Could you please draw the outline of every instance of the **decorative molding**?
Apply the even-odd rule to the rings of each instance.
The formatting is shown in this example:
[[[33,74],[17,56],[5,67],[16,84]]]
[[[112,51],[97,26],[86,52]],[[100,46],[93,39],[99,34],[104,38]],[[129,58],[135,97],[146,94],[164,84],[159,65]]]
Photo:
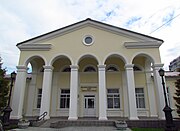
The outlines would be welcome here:
[[[135,64],[125,64],[124,68],[127,69],[133,69],[134,65]]]
[[[35,43],[31,44],[27,44],[19,45],[18,48],[22,51],[47,51],[51,49],[52,45],[50,44],[38,44]]]
[[[53,31],[36,37],[22,42],[17,44],[17,46],[23,45],[26,44],[30,44],[35,43],[39,41],[51,39],[71,32],[88,26],[99,29],[103,30],[117,34],[120,34],[127,37],[132,37],[137,38],[143,40],[152,41],[157,41],[161,43],[163,43],[163,40],[153,37],[142,34],[128,30],[114,26],[104,23],[90,19],[86,19],[86,20],[81,21],[70,25]]]
[[[73,69],[79,69],[79,66],[77,65],[70,65],[70,68]]]
[[[124,42],[124,46],[128,49],[132,49],[145,48],[159,48],[161,46],[162,42],[152,41],[146,41],[142,42]]]
[[[46,65],[42,67],[46,70],[53,70],[55,68],[52,66]]]
[[[99,70],[101,67],[102,69],[107,67],[105,66],[107,65],[98,65]]]
[[[155,63],[157,64],[153,64],[152,67],[153,69],[157,69],[157,70],[163,67],[165,65],[162,63]]]
[[[18,65],[20,66],[16,66],[17,70],[17,72],[27,72],[27,67],[23,65]]]

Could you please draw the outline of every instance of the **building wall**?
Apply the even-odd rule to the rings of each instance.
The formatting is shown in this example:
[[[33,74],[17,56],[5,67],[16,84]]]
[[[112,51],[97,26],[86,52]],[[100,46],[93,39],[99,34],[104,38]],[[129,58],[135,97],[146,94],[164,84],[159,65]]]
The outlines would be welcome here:
[[[96,115],[98,118],[99,110],[99,100],[98,65],[106,65],[107,68],[110,64],[118,66],[119,72],[106,72],[106,89],[114,88],[118,88],[120,93],[120,109],[113,110],[109,109],[107,111],[107,116],[111,117],[112,116],[129,117],[128,107],[127,80],[126,82],[125,64],[134,64],[139,66],[142,70],[139,72],[134,72],[135,87],[143,87],[145,95],[145,99],[146,109],[138,109],[138,116],[144,116],[148,117],[151,116],[152,112],[150,108],[156,108],[156,101],[149,98],[149,86],[147,86],[147,80],[152,76],[146,75],[147,68],[146,61],[149,60],[151,64],[161,64],[159,49],[157,48],[149,48],[129,49],[124,46],[124,42],[140,42],[145,40],[143,39],[128,35],[120,34],[114,32],[101,29],[90,26],[80,28],[69,32],[39,41],[32,44],[51,44],[52,48],[47,51],[34,50],[30,50],[26,51],[22,50],[20,56],[19,65],[27,66],[30,62],[33,68],[32,73],[32,79],[29,84],[26,88],[27,94],[27,100],[25,100],[24,109],[25,115],[30,116],[35,116],[39,115],[39,109],[36,108],[37,100],[37,92],[38,88],[42,88],[43,82],[43,66],[53,66],[53,71],[50,102],[50,116],[56,117],[59,116],[69,116],[69,109],[59,109],[60,91],[62,89],[70,89],[70,73],[66,73],[62,72],[63,68],[67,66],[74,65],[78,65],[78,106],[78,117],[83,117],[83,95],[88,94],[94,94],[96,98]],[[94,39],[94,43],[90,46],[84,45],[83,43],[83,39],[85,35],[92,35]],[[83,72],[83,70],[87,65],[91,65],[96,68],[96,72],[91,73]],[[83,87],[92,87],[93,90],[88,91],[83,89]],[[151,84],[152,88],[151,91],[154,92],[154,86],[155,85]],[[153,111],[154,115],[158,116],[157,111]]]
[[[168,89],[169,90],[167,98],[168,96],[169,100],[169,106],[172,108],[173,112],[172,113],[174,117],[178,117],[176,110],[177,110],[176,106],[175,105],[176,103],[173,97],[177,95],[175,95],[176,89],[175,91],[176,87],[175,89],[175,83],[178,78],[179,77],[166,77],[166,86]]]
[[[124,47],[124,42],[137,42],[142,40],[138,39],[137,39],[130,37],[118,35],[113,33],[101,30],[96,28],[90,27],[86,27],[81,29],[80,29],[61,36],[57,36],[54,38],[49,40],[43,41],[38,42],[38,44],[48,43],[52,44],[52,49],[49,51],[21,51],[20,59],[19,61],[19,65],[24,65],[31,56],[37,56],[35,55],[41,56],[44,60],[46,64],[50,64],[50,61],[56,56],[60,55],[65,55],[69,56],[73,63],[71,64],[77,64],[80,57],[86,54],[91,54],[97,57],[98,62],[103,63],[107,56],[114,53],[121,54],[126,59],[128,63],[132,63],[131,62],[136,55],[140,53],[144,53],[148,54],[153,58],[156,63],[161,63],[160,58],[159,49],[154,48],[140,49],[139,51],[136,49],[128,49]],[[85,46],[82,41],[83,41],[84,36],[86,35],[89,34],[93,36],[94,37],[94,41],[93,45],[89,46]],[[78,47],[79,48],[74,48],[74,47]],[[106,47],[107,48],[102,48],[102,47]]]

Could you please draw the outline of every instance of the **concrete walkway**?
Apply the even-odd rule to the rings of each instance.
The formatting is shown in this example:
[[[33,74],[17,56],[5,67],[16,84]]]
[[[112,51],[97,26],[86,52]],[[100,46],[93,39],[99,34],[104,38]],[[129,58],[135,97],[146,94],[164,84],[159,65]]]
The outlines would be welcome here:
[[[31,127],[24,129],[13,129],[9,131],[121,131],[119,130],[115,127],[112,127],[104,126],[102,127],[68,127],[56,129],[54,128],[45,128]],[[122,130],[125,131],[131,131],[128,127],[126,130]]]

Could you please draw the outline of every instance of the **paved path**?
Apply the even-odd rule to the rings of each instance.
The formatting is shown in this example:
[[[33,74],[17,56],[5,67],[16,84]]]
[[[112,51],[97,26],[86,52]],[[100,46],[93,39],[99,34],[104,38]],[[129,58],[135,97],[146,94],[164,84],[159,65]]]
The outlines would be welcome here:
[[[24,129],[14,129],[10,131],[121,131],[116,129],[118,128],[114,127],[111,127],[105,126],[103,127],[68,127],[56,129],[54,128],[45,128],[31,127]],[[125,130],[122,131],[131,131],[129,128]]]

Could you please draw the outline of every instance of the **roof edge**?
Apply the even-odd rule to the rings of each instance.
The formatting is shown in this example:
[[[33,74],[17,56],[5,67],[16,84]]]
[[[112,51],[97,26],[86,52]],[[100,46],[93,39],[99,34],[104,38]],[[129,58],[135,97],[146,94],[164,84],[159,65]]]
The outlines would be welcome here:
[[[87,18],[87,19],[80,21],[64,27],[51,31],[35,37],[29,39],[21,42],[19,44],[18,42],[16,46],[18,46],[25,43],[32,41],[45,36],[49,35],[53,33],[55,33],[62,30],[72,27],[76,26],[77,25],[82,24],[86,22],[89,23],[93,23],[91,22],[102,25],[103,26],[110,27],[117,30],[121,30],[125,32],[127,32],[131,34],[135,34],[138,35],[152,39],[153,39],[160,42],[161,43],[165,42],[161,39],[150,36],[136,32],[126,29],[122,28],[112,25],[98,21],[90,19],[92,18]]]

